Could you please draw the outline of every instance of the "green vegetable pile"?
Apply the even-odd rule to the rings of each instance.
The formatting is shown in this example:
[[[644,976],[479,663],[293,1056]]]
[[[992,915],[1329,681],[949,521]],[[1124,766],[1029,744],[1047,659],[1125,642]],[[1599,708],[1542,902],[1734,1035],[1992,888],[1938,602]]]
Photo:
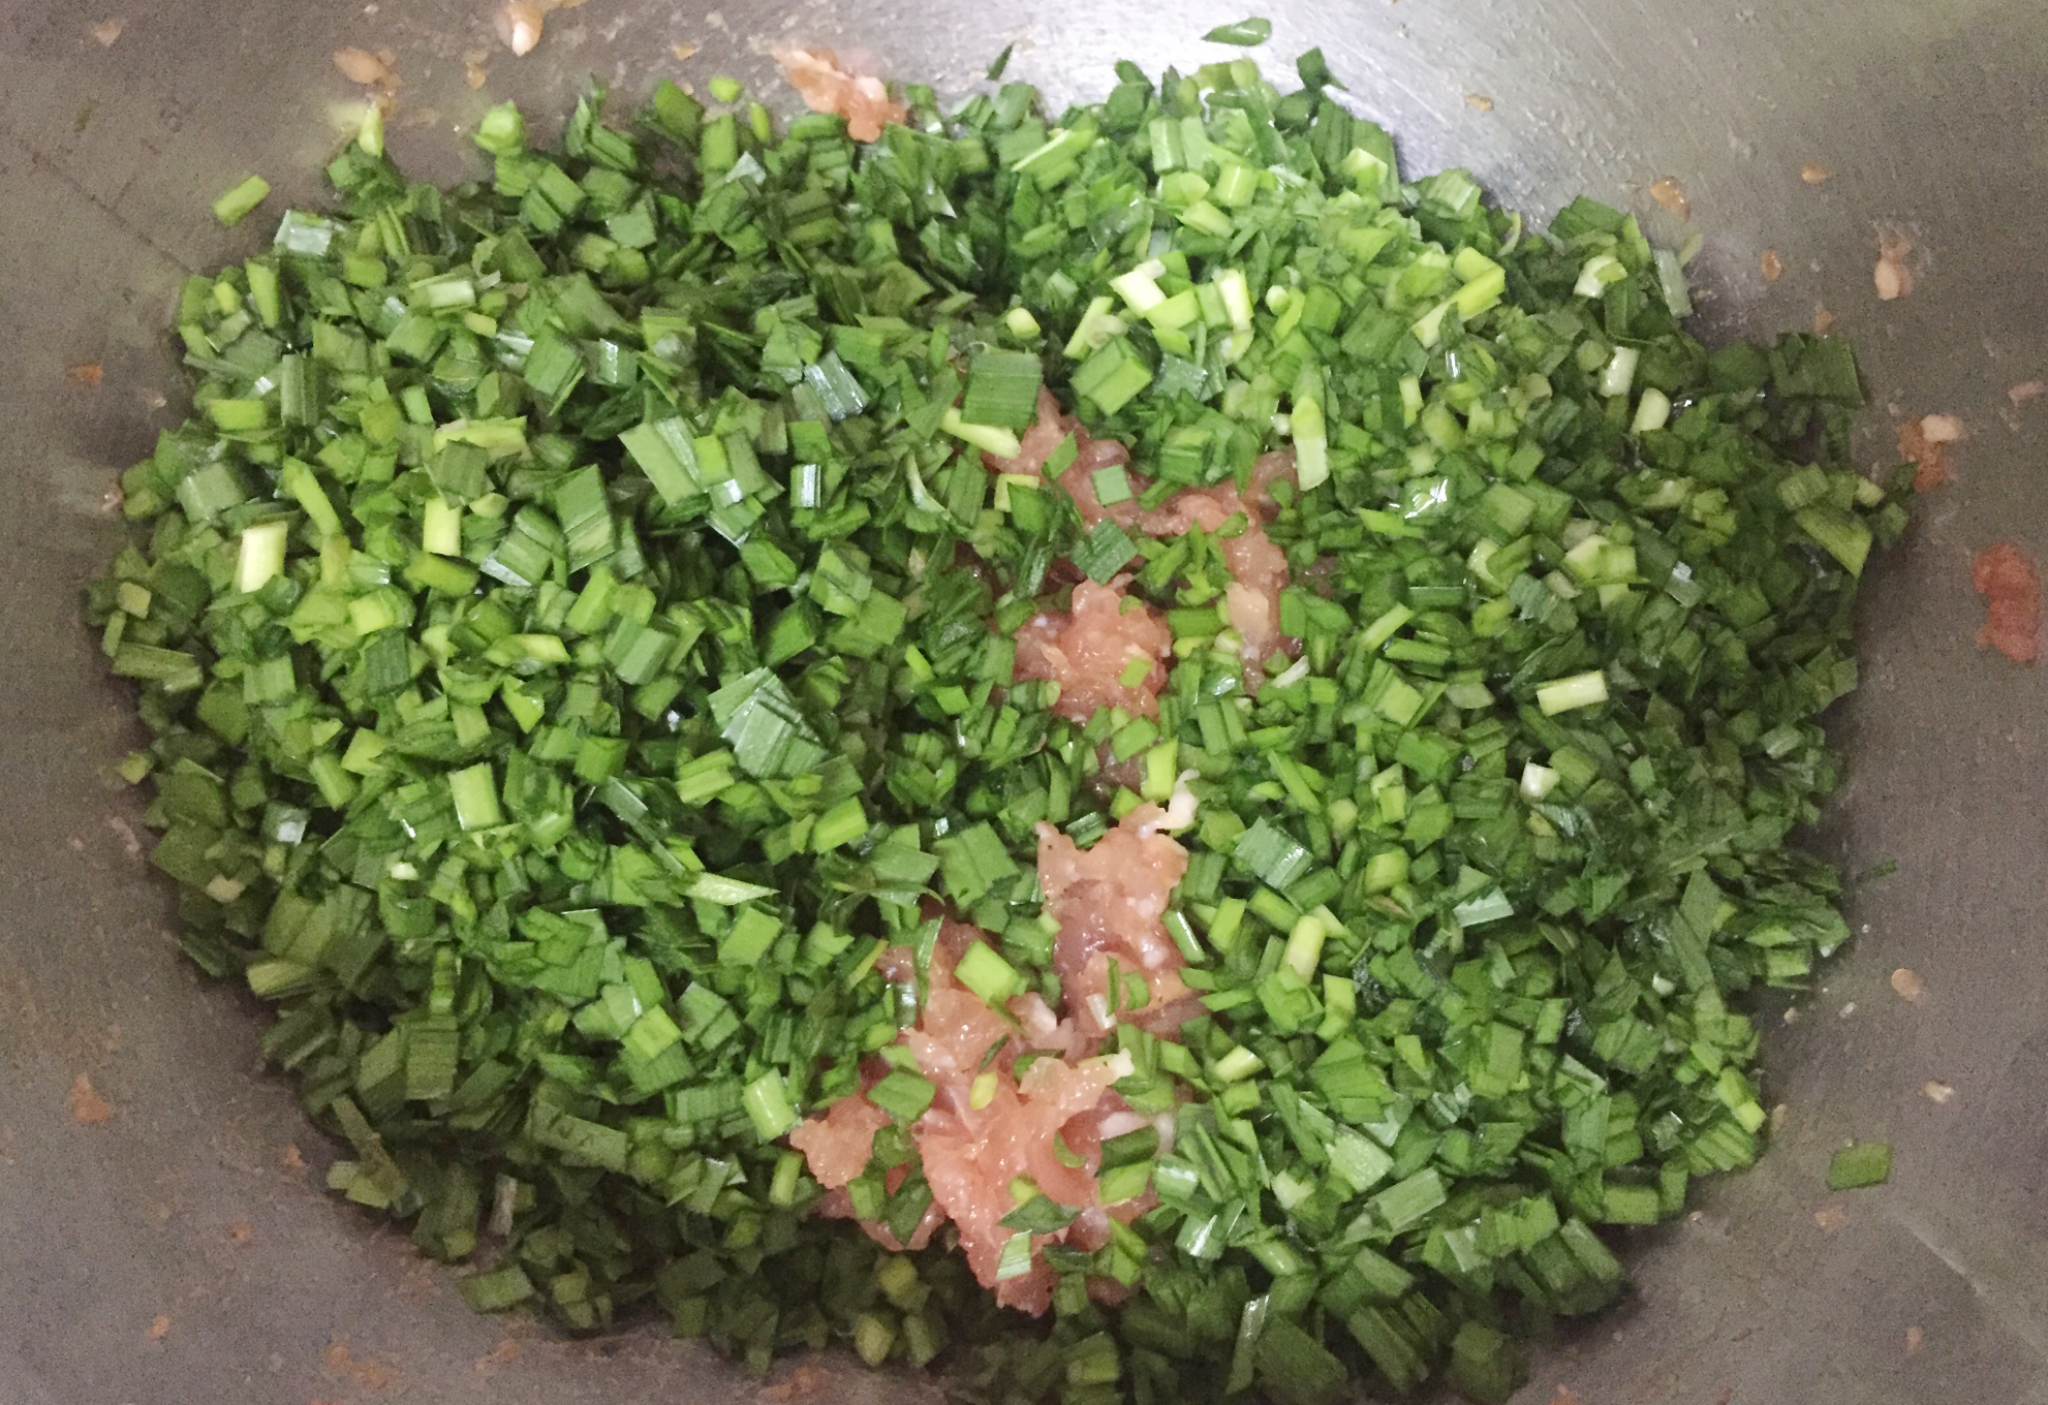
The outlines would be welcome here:
[[[287,212],[268,252],[184,287],[177,326],[198,381],[193,416],[122,480],[135,535],[89,603],[154,739],[123,770],[154,783],[155,864],[177,881],[184,950],[277,1009],[263,1048],[350,1149],[329,1184],[406,1224],[480,1310],[530,1303],[581,1330],[652,1310],[762,1371],[777,1351],[848,1340],[869,1360],[941,1361],[974,1402],[1209,1400],[1249,1389],[1290,1405],[1336,1401],[1351,1377],[1408,1392],[1439,1371],[1474,1400],[1500,1400],[1516,1380],[1512,1341],[1611,1300],[1624,1271],[1600,1232],[1677,1214],[1692,1177],[1750,1163],[1764,1122],[1742,992],[1798,985],[1846,936],[1832,870],[1786,846],[1836,779],[1818,716],[1853,685],[1851,605],[1867,552],[1903,530],[1903,499],[1850,471],[1846,425],[1863,398],[1848,346],[1803,336],[1709,352],[1686,333],[1682,266],[1613,208],[1576,200],[1542,233],[1491,207],[1461,170],[1403,182],[1386,132],[1345,112],[1317,53],[1284,95],[1244,59],[1153,82],[1128,63],[1105,101],[1049,117],[1014,83],[947,113],[911,86],[909,120],[863,148],[828,114],[775,126],[759,103],[705,106],[665,83],[626,132],[593,89],[547,154],[504,106],[478,132],[494,177],[443,191],[402,179],[372,126],[329,166],[338,213]],[[1170,925],[1208,1010],[1173,1045],[1124,1026],[1132,1107],[1178,1113],[1174,1152],[1149,1166],[1158,1206],[1092,1256],[1068,1249],[1048,1321],[998,1311],[955,1253],[886,1254],[849,1222],[806,1214],[820,1190],[778,1138],[859,1083],[858,1063],[916,1018],[918,993],[875,970],[885,943],[931,950],[934,897],[981,925],[1031,985],[1058,996],[1033,867],[1033,824],[1048,819],[1085,844],[1142,799],[1101,772],[1133,758],[1154,800],[1188,770],[1201,807]],[[1005,448],[1030,421],[1040,381],[1135,460],[1095,486],[1143,500],[1247,475],[1260,452],[1291,447],[1300,479],[1269,528],[1292,568],[1280,623],[1301,645],[1250,698],[1223,610],[1218,539],[1083,528],[1066,492],[989,473],[974,446]],[[1177,660],[1157,718],[1059,719],[1048,684],[1012,684],[1013,630],[1078,578],[1122,574],[1171,621]],[[914,1225],[931,1193],[917,1174],[877,1203],[886,1222]],[[878,1170],[909,1156],[900,1130],[876,1138]],[[1091,1300],[1089,1276],[1130,1286],[1120,1307]]]

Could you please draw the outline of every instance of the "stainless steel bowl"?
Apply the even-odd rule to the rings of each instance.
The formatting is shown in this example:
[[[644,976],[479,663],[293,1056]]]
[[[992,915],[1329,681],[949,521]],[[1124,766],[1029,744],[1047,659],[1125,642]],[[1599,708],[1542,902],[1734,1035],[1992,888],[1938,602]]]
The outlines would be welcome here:
[[[2048,372],[2048,263],[2036,249],[2048,179],[2048,12],[2035,0],[1811,0],[1682,7],[1631,0],[1294,0],[1274,6],[1271,64],[1319,43],[1360,107],[1396,132],[1409,171],[1464,163],[1504,202],[1543,216],[1578,190],[1639,210],[1667,241],[1687,233],[1646,191],[1661,176],[1682,184],[1701,237],[1702,320],[1714,334],[1808,326],[1822,304],[1859,343],[1875,398],[1863,439],[1870,462],[1891,457],[1897,416],[1953,412],[1971,434],[1904,544],[1878,563],[1865,598],[1862,688],[1832,716],[1849,768],[1818,843],[1854,874],[1891,860],[1897,872],[1853,886],[1854,943],[1784,1020],[1769,1010],[1768,1098],[1785,1106],[1774,1148],[1757,1171],[1700,1188],[1695,1215],[1632,1242],[1633,1299],[1539,1354],[1526,1401],[1568,1385],[1589,1405],[1611,1402],[2011,1403],[2048,1400],[2048,911],[2038,873],[2048,848],[2048,718],[2041,675],[1977,648],[1969,553],[1999,538],[2048,549],[2048,401],[2015,407],[2007,388]],[[415,172],[442,180],[476,164],[463,134],[488,101],[516,96],[535,114],[561,114],[592,72],[634,95],[660,77],[732,73],[776,93],[759,41],[787,35],[869,50],[886,70],[963,93],[1004,43],[1019,43],[1010,71],[1060,99],[1105,91],[1120,55],[1156,70],[1216,56],[1197,38],[1238,2],[730,0],[726,8],[603,0],[553,14],[537,51],[517,60],[492,36],[488,1],[0,0],[0,1017],[0,1398],[14,1405],[716,1399],[755,1389],[700,1348],[641,1333],[569,1343],[535,1325],[472,1317],[442,1271],[320,1188],[330,1149],[258,1065],[256,1009],[182,964],[167,935],[168,893],[142,857],[139,799],[109,778],[138,729],[77,616],[77,591],[118,539],[105,493],[181,409],[185,385],[164,333],[178,278],[254,248],[258,229],[220,230],[206,202],[252,169],[278,184],[270,209],[317,200],[336,105],[359,97],[330,61],[336,47],[391,48],[404,85],[390,143]],[[1897,1161],[1887,1187],[1830,1197],[1823,1168],[1848,1137],[1890,1139]],[[1922,261],[1916,291],[1887,304],[1872,292],[1879,225],[1907,234]],[[821,1393],[836,1400],[899,1399],[906,1387],[831,1363]],[[112,1108],[97,1124],[72,1115],[80,1077]],[[1908,1003],[1887,982],[1900,965],[1924,978],[1924,998]],[[481,91],[465,84],[466,55],[489,69]],[[97,386],[66,374],[84,362],[104,367]],[[1767,247],[1783,259],[1777,283],[1759,271]]]

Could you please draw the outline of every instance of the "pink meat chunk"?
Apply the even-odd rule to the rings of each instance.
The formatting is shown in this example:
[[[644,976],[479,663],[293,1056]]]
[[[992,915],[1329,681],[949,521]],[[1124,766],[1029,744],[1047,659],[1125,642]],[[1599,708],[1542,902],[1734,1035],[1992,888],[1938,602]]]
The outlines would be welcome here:
[[[1013,676],[1016,681],[1039,679],[1055,681],[1061,689],[1054,711],[1083,724],[1102,707],[1119,707],[1132,715],[1157,716],[1159,694],[1166,684],[1173,636],[1164,618],[1149,606],[1136,602],[1129,605],[1122,586],[1084,581],[1074,587],[1069,611],[1039,613],[1019,628]],[[1126,670],[1142,659],[1151,665],[1136,683],[1125,683]]]

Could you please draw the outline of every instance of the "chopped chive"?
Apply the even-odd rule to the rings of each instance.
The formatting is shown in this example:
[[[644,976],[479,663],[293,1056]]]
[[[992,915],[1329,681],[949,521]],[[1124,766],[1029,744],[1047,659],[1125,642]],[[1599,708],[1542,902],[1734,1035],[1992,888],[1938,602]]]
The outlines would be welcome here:
[[[475,143],[489,153],[500,157],[516,155],[525,148],[525,128],[523,116],[516,105],[508,101],[488,110],[479,123],[474,139]]]
[[[1008,429],[988,424],[966,422],[959,410],[948,408],[942,416],[940,426],[948,433],[979,449],[1001,458],[1015,458],[1021,451],[1021,445],[1015,433]]]
[[[977,942],[969,947],[955,968],[956,978],[990,1005],[999,1005],[1024,989],[1024,983],[1018,971],[991,947]]]
[[[1537,692],[1538,706],[1546,716],[1606,702],[1609,696],[1607,679],[1602,671],[1592,671],[1538,685]]]
[[[1205,41],[1243,47],[1251,47],[1265,43],[1271,35],[1271,21],[1261,17],[1254,17],[1215,27],[1203,36]]]
[[[889,1357],[898,1341],[898,1329],[890,1320],[878,1313],[870,1312],[861,1315],[855,1325],[853,1339],[856,1352],[869,1366],[881,1366]]]
[[[998,1260],[995,1275],[997,1281],[1002,1282],[1021,1277],[1030,1271],[1032,1263],[1030,1234],[1019,1232],[1011,1235],[1005,1242]]]
[[[935,1089],[930,1081],[917,1074],[897,1068],[868,1090],[867,1096],[870,1101],[904,1121],[915,1121],[929,1107],[935,1095]]]
[[[1028,427],[1035,415],[1042,370],[1038,357],[1024,352],[985,350],[976,353],[972,360],[959,417],[967,425],[998,426],[1015,431]],[[950,425],[949,432],[961,433]]]
[[[270,184],[260,176],[251,175],[217,197],[211,207],[215,218],[224,226],[231,227],[237,224],[266,199],[272,190]]]
[[[255,593],[282,571],[285,561],[289,528],[289,522],[279,520],[252,525],[244,529],[240,539],[236,576],[237,589],[245,593]]]
[[[1636,433],[1647,433],[1663,429],[1669,422],[1672,411],[1672,405],[1668,395],[1653,386],[1643,390],[1639,398],[1637,411],[1631,423],[1631,430]]]
[[[502,822],[493,769],[489,763],[481,763],[451,774],[448,779],[458,822],[464,830],[493,828]]]
[[[461,506],[451,506],[439,497],[433,497],[425,504],[421,532],[423,549],[431,553],[447,556],[459,555],[461,549],[461,532],[462,510]]]
[[[1076,548],[1073,554],[1074,563],[1089,579],[1105,584],[1128,564],[1136,552],[1136,547],[1127,534],[1112,520],[1106,518],[1096,524],[1088,536]]]
[[[1078,444],[1074,435],[1068,434],[1047,457],[1041,469],[1045,478],[1056,480],[1073,464],[1078,455]]]
[[[1293,924],[1283,956],[1284,963],[1306,982],[1313,977],[1326,939],[1331,933],[1322,919],[1314,914],[1304,914]]]
[[[1092,403],[1102,414],[1112,415],[1153,381],[1153,372],[1133,345],[1121,336],[1114,336],[1092,353],[1074,372],[1072,383],[1075,393]]]
[[[373,101],[367,105],[357,131],[356,143],[363,152],[372,157],[381,157],[384,153],[384,114],[381,105]]]
[[[1831,1192],[1862,1188],[1883,1183],[1889,1178],[1892,1160],[1891,1149],[1886,1143],[1859,1143],[1836,1151],[1831,1157],[1827,1174],[1827,1184]]]
[[[1113,464],[1091,472],[1091,483],[1099,503],[1106,507],[1130,500],[1134,495],[1125,468],[1119,464]]]
[[[1215,1062],[1215,1075],[1220,1082],[1231,1083],[1243,1080],[1263,1066],[1262,1061],[1256,1053],[1238,1044]]]
[[[1858,682],[1850,629],[1860,573],[1908,525],[1901,484],[1856,472],[1851,425],[1865,388],[1847,343],[1803,334],[1700,351],[1682,265],[1623,211],[1575,200],[1539,236],[1460,171],[1404,172],[1391,135],[1332,99],[1329,65],[1311,50],[1283,93],[1242,53],[1161,80],[1122,62],[1108,97],[1052,112],[1028,85],[1002,84],[949,111],[920,84],[897,90],[910,117],[864,145],[831,113],[776,124],[728,78],[713,111],[667,82],[633,115],[592,85],[545,150],[510,103],[481,113],[485,180],[452,192],[405,180],[384,157],[384,115],[369,111],[327,168],[334,215],[287,211],[261,254],[181,286],[175,319],[196,408],[122,477],[129,536],[85,611],[153,738],[114,769],[151,787],[152,864],[178,886],[187,954],[281,1008],[263,1047],[348,1148],[328,1182],[445,1258],[503,1255],[461,1291],[488,1311],[531,1300],[578,1332],[648,1308],[763,1372],[784,1349],[850,1340],[864,1360],[922,1365],[959,1346],[1016,1398],[1173,1400],[1221,1393],[1330,1405],[1370,1372],[1389,1388],[1503,1399],[1518,1381],[1508,1326],[1585,1316],[1615,1296],[1623,1270],[1594,1230],[1680,1214],[1692,1178],[1753,1163],[1767,1130],[1747,991],[1803,987],[1848,937],[1831,868],[1787,851],[1840,766],[1817,719]],[[1084,1074],[1135,1119],[1099,1147],[1042,1136],[1037,1177],[1005,1167],[1004,1224],[943,1226],[949,1118],[990,1136]],[[1105,900],[1163,936],[1073,970],[1072,946]],[[1079,578],[1118,585],[1123,614],[1045,632]],[[852,1135],[839,1168],[786,1144],[808,1108]],[[1052,1306],[1039,1324],[988,1313],[974,1270]],[[1881,1180],[1875,1144],[1843,1151],[1830,1184]],[[1063,1233],[1086,1205],[1137,1205],[1086,1242]],[[989,1026],[945,1053],[964,990]],[[1245,47],[1271,37],[1249,20],[1212,34]]]
[[[771,1070],[748,1085],[743,1096],[743,1105],[762,1141],[771,1141],[781,1136],[795,1126],[799,1119],[789,1100],[788,1093],[780,1074]]]

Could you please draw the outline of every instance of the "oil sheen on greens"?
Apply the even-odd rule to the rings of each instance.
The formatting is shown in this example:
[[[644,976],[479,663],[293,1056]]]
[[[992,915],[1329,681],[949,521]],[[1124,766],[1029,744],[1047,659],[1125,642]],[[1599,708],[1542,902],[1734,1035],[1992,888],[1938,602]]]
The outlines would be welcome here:
[[[1016,83],[947,113],[912,86],[911,122],[859,147],[825,114],[776,127],[758,103],[708,109],[667,83],[629,124],[607,127],[594,89],[548,154],[508,106],[481,127],[493,178],[443,191],[404,180],[371,127],[330,165],[337,213],[288,212],[267,252],[184,286],[177,326],[198,381],[192,417],[123,478],[133,537],[89,602],[153,740],[122,768],[154,786],[155,864],[176,881],[185,951],[276,1007],[263,1049],[346,1147],[331,1187],[403,1223],[481,1310],[528,1305],[580,1330],[652,1313],[765,1371],[776,1352],[848,1341],[870,1361],[938,1362],[971,1402],[1208,1400],[1247,1391],[1293,1405],[1447,1379],[1470,1398],[1497,1401],[1516,1381],[1514,1342],[1613,1298],[1627,1229],[1679,1213],[1691,1178],[1751,1163],[1764,1120],[1743,993],[1799,985],[1846,936],[1832,869],[1786,846],[1837,776],[1818,718],[1853,685],[1852,598],[1868,549],[1904,528],[1902,500],[1847,467],[1846,424],[1863,397],[1848,346],[1801,336],[1708,352],[1686,332],[1682,268],[1613,208],[1576,200],[1542,233],[1491,207],[1461,170],[1404,182],[1387,133],[1335,103],[1318,53],[1283,94],[1244,59],[1153,82],[1128,63],[1105,101],[1053,115]],[[1185,1135],[1136,1231],[1069,1270],[1046,1320],[999,1312],[954,1254],[887,1255],[850,1223],[806,1213],[820,1191],[780,1135],[843,1091],[916,1006],[872,969],[880,945],[931,936],[920,906],[974,887],[968,912],[1032,984],[1053,981],[1032,866],[1037,820],[1089,841],[1137,798],[1090,784],[1110,713],[1078,728],[1011,681],[1009,634],[1058,586],[1063,558],[1131,574],[1182,641],[1154,740],[1202,801],[1173,918],[1209,1008],[1165,1064],[1131,1031],[1133,1105],[1177,1112]],[[1022,427],[1034,364],[1094,434],[1124,439],[1157,493],[1246,474],[1259,452],[1293,446],[1303,479],[1269,528],[1293,568],[1280,619],[1302,660],[1246,700],[1207,578],[1171,542],[1085,534],[1064,492],[1007,491],[941,422],[965,393]],[[1321,909],[1332,919],[1311,981],[1280,961],[1292,923]],[[1139,267],[1179,320],[1138,315],[1110,285]],[[1119,1307],[1091,1301],[1087,1273],[1129,1285]]]

